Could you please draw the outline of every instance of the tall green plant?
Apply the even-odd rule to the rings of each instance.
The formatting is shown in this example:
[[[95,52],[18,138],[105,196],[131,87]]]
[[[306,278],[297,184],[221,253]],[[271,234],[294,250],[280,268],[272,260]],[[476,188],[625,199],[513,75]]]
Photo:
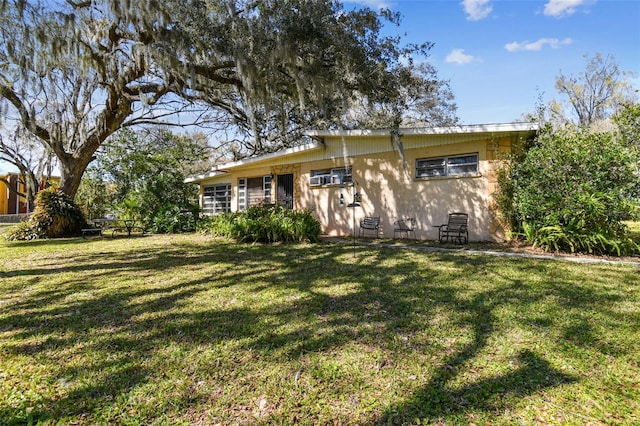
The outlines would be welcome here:
[[[638,152],[630,148],[614,133],[593,133],[583,129],[566,127],[559,130],[546,129],[539,135],[536,145],[529,150],[522,162],[512,162],[501,177],[501,196],[500,203],[525,238],[544,249],[619,255],[637,251],[638,247],[629,236],[628,230],[622,221],[637,214],[637,206],[634,200],[640,189],[640,181],[637,176]]]
[[[77,206],[71,198],[56,187],[50,187],[50,188],[40,191],[36,199],[36,207],[28,222],[22,222],[7,238],[11,240],[30,240],[44,238],[51,238],[75,236],[80,235],[82,228],[88,226],[81,209]]]

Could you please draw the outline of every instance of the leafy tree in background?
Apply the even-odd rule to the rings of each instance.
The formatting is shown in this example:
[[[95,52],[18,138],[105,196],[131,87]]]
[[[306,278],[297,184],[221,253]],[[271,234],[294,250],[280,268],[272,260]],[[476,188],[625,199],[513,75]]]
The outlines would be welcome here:
[[[414,85],[417,96],[408,96],[400,90],[407,75],[416,75],[411,57],[426,57],[432,44],[401,45],[399,38],[381,37],[382,22],[399,23],[399,15],[386,12],[379,14],[366,8],[346,12],[340,3],[327,0],[238,0],[168,1],[91,0],[78,2],[59,0],[11,0],[0,2],[0,117],[13,127],[22,127],[49,147],[59,160],[62,192],[75,197],[84,172],[100,147],[117,130],[141,124],[206,125],[229,142],[236,156],[255,155],[299,143],[303,129],[341,127],[348,110],[356,99],[366,100],[367,105],[394,105],[393,112],[401,115],[404,99],[412,100],[424,93],[434,94],[441,86],[431,69]]]
[[[557,76],[555,86],[559,94],[564,98],[564,102],[555,100],[550,103],[549,108],[550,118],[552,122],[561,124],[567,122],[572,122],[580,126],[591,126],[608,119],[621,111],[625,105],[633,104],[638,97],[629,79],[637,74],[632,72],[621,70],[613,55],[602,56],[599,52],[591,57],[585,56],[587,63],[585,70],[577,75],[565,75],[561,73]]]
[[[156,214],[171,207],[180,210],[197,211],[197,187],[183,183],[186,176],[203,172],[211,168],[208,160],[210,149],[203,135],[199,134],[187,135],[176,135],[165,129],[153,128],[136,132],[127,129],[117,132],[103,147],[90,167],[77,196],[83,200],[81,204],[85,209],[101,216],[110,210],[118,210],[120,215],[124,217],[139,219],[149,223]],[[105,200],[104,193],[110,194]]]
[[[115,194],[116,190],[115,184],[110,184],[103,179],[103,172],[96,167],[90,166],[85,173],[75,198],[76,203],[79,205],[87,219],[105,218],[106,214],[113,212],[116,200]]]

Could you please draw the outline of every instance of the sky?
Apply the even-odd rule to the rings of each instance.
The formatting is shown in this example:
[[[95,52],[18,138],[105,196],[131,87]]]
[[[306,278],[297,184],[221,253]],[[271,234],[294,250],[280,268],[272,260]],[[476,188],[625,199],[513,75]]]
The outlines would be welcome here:
[[[441,0],[361,0],[343,3],[346,10],[365,5],[373,9],[387,8],[402,15],[401,27],[390,26],[384,30],[390,35],[403,35],[404,41],[415,43],[430,42],[435,43],[427,60],[436,67],[440,79],[448,81],[456,99],[460,124],[506,123],[521,120],[524,113],[533,113],[540,97],[544,101],[560,98],[554,86],[558,74],[577,75],[585,70],[587,62],[586,55],[590,58],[597,53],[613,56],[621,69],[640,74],[640,1],[636,0]],[[635,88],[640,90],[640,78],[636,76],[631,79]]]

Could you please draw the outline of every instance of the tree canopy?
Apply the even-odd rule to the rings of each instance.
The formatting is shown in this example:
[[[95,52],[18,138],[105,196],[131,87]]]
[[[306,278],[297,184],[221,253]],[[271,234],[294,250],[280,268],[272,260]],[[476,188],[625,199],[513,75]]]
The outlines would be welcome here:
[[[355,104],[364,109],[389,112],[378,123],[383,126],[402,123],[402,115],[414,105],[415,117],[428,125],[456,122],[454,102],[446,82],[438,80],[434,68],[415,65],[414,59],[426,57],[432,44],[403,45],[399,38],[381,36],[383,22],[399,23],[399,16],[385,10],[380,14],[366,8],[347,12],[339,2],[326,0],[169,0],[165,1],[93,0],[8,0],[0,4],[0,96],[2,124],[6,129],[22,127],[52,150],[60,162],[62,191],[74,196],[84,172],[99,147],[118,129],[143,124],[202,125],[222,133],[237,157],[270,151],[298,143],[303,130],[313,127],[329,128],[361,123],[347,120]]]
[[[566,75],[561,72],[556,79],[555,86],[559,94],[564,97],[564,102],[552,101],[550,107],[552,118],[555,122],[573,121],[576,125],[589,126],[610,118],[621,111],[625,105],[632,104],[638,97],[629,81],[632,72],[621,70],[613,55],[604,56],[598,53],[591,57],[585,56],[587,63],[584,71],[578,74]]]
[[[185,177],[191,174],[203,173],[210,168],[209,156],[211,150],[202,134],[176,135],[165,129],[159,127],[147,130],[140,130],[135,132],[130,129],[124,129],[117,132],[106,142],[96,154],[96,159],[87,169],[87,173],[75,198],[90,218],[102,217],[104,214],[117,212],[122,216],[143,221],[147,225],[159,211],[170,206],[180,209],[197,210],[197,187],[184,183]]]

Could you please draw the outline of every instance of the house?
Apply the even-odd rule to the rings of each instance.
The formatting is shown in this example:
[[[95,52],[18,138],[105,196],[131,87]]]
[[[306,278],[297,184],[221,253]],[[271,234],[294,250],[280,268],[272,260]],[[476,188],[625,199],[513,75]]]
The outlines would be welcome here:
[[[502,157],[517,147],[521,141],[533,137],[539,128],[536,123],[509,123],[431,128],[389,130],[343,130],[311,131],[307,133],[313,142],[274,153],[215,166],[208,174],[192,177],[185,180],[200,185],[200,203],[204,213],[210,215],[225,212],[244,210],[249,206],[262,203],[277,203],[293,209],[310,209],[320,221],[324,233],[330,236],[343,236],[358,232],[356,223],[366,216],[379,216],[381,220],[380,236],[393,238],[394,222],[402,218],[414,217],[417,222],[416,234],[418,239],[437,239],[438,231],[434,226],[446,223],[449,212],[464,212],[469,214],[469,240],[474,241],[499,241],[505,239],[505,234],[498,221],[492,194],[496,189],[496,169]],[[362,200],[353,208],[354,198]]]
[[[11,172],[0,176],[0,215],[14,215],[27,213],[27,204],[26,199],[17,193],[26,193],[26,188],[18,173],[12,173]]]
[[[4,174],[0,175],[0,215],[26,215],[30,211],[27,200],[22,194],[26,194],[27,189],[23,179],[19,173],[9,172]],[[49,185],[60,181],[60,177],[51,177],[47,179],[43,179],[39,189],[43,189]]]

